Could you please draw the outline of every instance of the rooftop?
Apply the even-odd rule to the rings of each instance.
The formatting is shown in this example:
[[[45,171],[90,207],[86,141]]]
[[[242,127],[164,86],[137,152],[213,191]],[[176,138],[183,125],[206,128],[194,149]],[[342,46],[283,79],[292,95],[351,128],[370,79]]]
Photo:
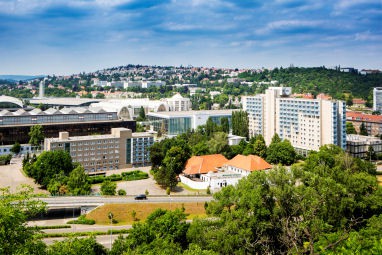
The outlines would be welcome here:
[[[176,111],[168,112],[154,112],[156,113],[151,112],[146,115],[150,116],[169,117],[190,117],[196,115],[231,115],[234,110],[230,109],[226,110],[198,110],[186,111],[174,112]]]
[[[272,168],[272,166],[259,156],[251,155],[246,156],[242,155],[237,155],[232,159],[225,163],[225,165],[227,165],[231,166],[251,172],[254,171],[264,170]]]
[[[43,105],[72,106],[77,106],[88,105],[92,103],[102,102],[102,99],[98,99],[80,98],[76,98],[72,97],[68,98],[60,97],[62,98],[50,98],[34,99],[30,99],[30,103],[36,105],[43,104]]]
[[[382,116],[380,115],[376,115],[366,114],[359,112],[355,112],[347,111],[346,114],[346,119],[349,120],[362,121],[371,122],[382,123]]]
[[[213,155],[194,156],[187,160],[183,173],[187,175],[201,174],[205,174],[212,171],[212,172],[216,172],[218,167],[222,167],[224,163],[228,161],[223,155],[219,154],[211,154]]]

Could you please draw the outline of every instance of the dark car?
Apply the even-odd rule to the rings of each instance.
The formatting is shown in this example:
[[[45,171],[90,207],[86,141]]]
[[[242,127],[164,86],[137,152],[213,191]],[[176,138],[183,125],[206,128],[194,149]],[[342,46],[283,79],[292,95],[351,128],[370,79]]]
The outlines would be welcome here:
[[[146,200],[147,198],[148,197],[144,194],[142,194],[135,196],[135,198],[133,199],[138,200]]]

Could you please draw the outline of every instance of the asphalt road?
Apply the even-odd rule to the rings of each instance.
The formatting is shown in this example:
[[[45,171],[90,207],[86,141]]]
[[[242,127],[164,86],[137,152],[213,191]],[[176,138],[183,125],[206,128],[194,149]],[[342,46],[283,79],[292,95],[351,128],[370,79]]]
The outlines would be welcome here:
[[[84,205],[108,204],[135,203],[155,203],[178,202],[184,203],[187,202],[207,202],[212,200],[212,196],[149,196],[147,200],[134,200],[134,196],[116,196],[112,197],[92,196],[66,196],[62,197],[56,197],[38,198],[47,203],[48,206],[58,207],[60,206],[79,205],[77,206]]]

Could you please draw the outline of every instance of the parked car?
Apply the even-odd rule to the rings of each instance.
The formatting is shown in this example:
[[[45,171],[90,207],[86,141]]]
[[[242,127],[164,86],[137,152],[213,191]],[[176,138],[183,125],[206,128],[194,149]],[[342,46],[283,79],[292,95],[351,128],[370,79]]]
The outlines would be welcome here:
[[[144,194],[142,194],[135,196],[135,198],[133,199],[138,200],[146,200],[147,198],[148,197]]]

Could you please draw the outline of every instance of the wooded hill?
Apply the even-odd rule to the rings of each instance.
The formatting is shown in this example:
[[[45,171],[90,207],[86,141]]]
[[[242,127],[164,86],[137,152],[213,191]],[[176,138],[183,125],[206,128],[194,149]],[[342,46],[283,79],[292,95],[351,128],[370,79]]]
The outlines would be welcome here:
[[[294,93],[311,93],[315,95],[322,93],[329,94],[335,98],[343,99],[345,93],[350,93],[355,97],[360,97],[367,99],[373,87],[377,87],[382,86],[382,73],[374,74],[362,75],[358,73],[354,73],[342,72],[338,70],[328,69],[324,67],[305,68],[299,67],[292,67],[288,68],[276,68],[271,71],[265,70],[260,73],[253,73],[245,72],[240,74],[239,77],[249,81],[257,81],[255,82],[276,80],[277,81],[285,86],[292,87]]]

